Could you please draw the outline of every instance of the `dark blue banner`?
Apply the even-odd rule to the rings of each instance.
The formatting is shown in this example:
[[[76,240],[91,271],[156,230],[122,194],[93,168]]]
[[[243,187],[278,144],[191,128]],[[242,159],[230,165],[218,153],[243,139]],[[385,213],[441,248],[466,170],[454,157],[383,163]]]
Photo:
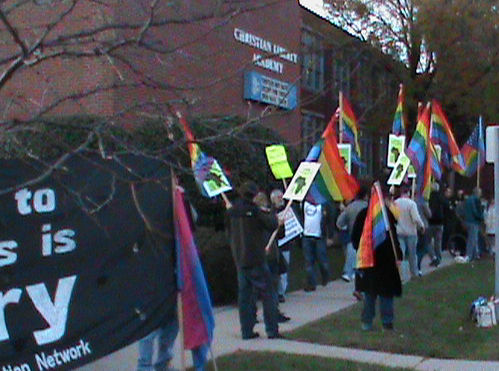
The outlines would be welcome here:
[[[162,163],[139,157],[131,156],[110,160],[93,157],[74,156],[47,176],[40,169],[47,168],[33,162],[29,163],[18,160],[0,160],[0,189],[4,192],[0,197],[0,371],[62,370],[75,368],[123,347],[141,338],[159,326],[164,319],[175,314],[175,289],[171,191],[169,169]]]

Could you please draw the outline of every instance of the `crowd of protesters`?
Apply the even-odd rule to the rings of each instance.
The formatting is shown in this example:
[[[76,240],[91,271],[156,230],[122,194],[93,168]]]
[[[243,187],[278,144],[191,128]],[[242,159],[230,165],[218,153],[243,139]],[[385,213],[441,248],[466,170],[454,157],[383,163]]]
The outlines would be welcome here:
[[[361,187],[355,199],[348,203],[318,204],[306,200],[292,207],[304,229],[301,235],[281,246],[274,242],[285,235],[284,220],[277,215],[285,209],[282,190],[276,189],[269,194],[271,200],[252,182],[246,182],[239,193],[240,199],[228,211],[228,228],[234,260],[238,271],[240,323],[243,340],[260,336],[252,330],[256,322],[256,300],[262,299],[267,334],[269,338],[279,337],[278,323],[290,319],[278,311],[278,304],[285,301],[291,250],[300,245],[303,253],[305,278],[304,287],[305,292],[314,291],[318,283],[317,270],[322,285],[326,286],[331,278],[331,270],[327,250],[334,238],[343,248],[345,259],[341,277],[346,282],[355,281],[354,297],[364,301],[364,309],[362,313],[362,328],[368,330],[372,328],[376,300],[379,296],[382,325],[386,329],[393,329],[393,298],[402,295],[401,283],[422,275],[422,266],[425,255],[429,256],[428,266],[438,266],[442,259],[442,252],[457,231],[467,230],[466,250],[460,258],[461,263],[478,259],[486,252],[491,254],[492,238],[494,234],[493,211],[493,199],[486,208],[481,204],[479,190],[474,190],[467,198],[461,190],[454,199],[450,189],[441,189],[438,183],[433,183],[429,201],[411,198],[411,187],[405,186],[388,190],[386,201],[393,237],[385,241],[386,246],[376,249],[376,266],[362,271],[356,269],[356,255],[369,201],[367,187]],[[479,246],[478,237],[484,220],[488,229],[483,229],[486,246]],[[257,261],[249,265],[242,256],[258,254]],[[271,244],[267,244],[276,230],[278,234]]]
[[[410,187],[391,188],[386,194],[385,200],[390,228],[390,237],[375,249],[375,267],[356,270],[357,252],[365,221],[369,202],[368,187],[361,186],[354,200],[348,203],[318,204],[308,201],[293,204],[291,209],[303,227],[300,235],[290,240],[284,238],[287,232],[284,216],[286,207],[281,189],[274,189],[268,194],[252,181],[246,181],[237,190],[237,197],[233,203],[226,203],[226,230],[237,272],[238,290],[238,307],[242,339],[254,339],[261,335],[254,330],[257,320],[257,301],[262,300],[263,318],[267,339],[282,339],[278,323],[293,320],[279,310],[279,303],[284,302],[288,284],[291,252],[301,246],[303,252],[305,277],[304,288],[306,292],[317,290],[316,263],[320,274],[320,283],[326,287],[332,276],[327,250],[335,238],[342,245],[345,257],[341,278],[346,282],[355,281],[354,297],[364,302],[361,317],[361,330],[372,331],[376,305],[378,298],[382,326],[384,330],[393,330],[395,317],[394,298],[402,296],[402,283],[416,276],[422,276],[421,266],[425,256],[429,255],[429,266],[438,266],[442,258],[442,250],[448,246],[451,250],[456,237],[465,230],[465,246],[461,255],[456,251],[458,262],[465,263],[481,258],[485,254],[493,254],[495,232],[494,215],[494,200],[482,201],[480,189],[475,189],[467,197],[461,189],[454,196],[451,188],[441,189],[437,183],[433,184],[429,200],[412,199]],[[139,343],[139,360],[137,370],[153,370],[152,359],[154,340],[159,340],[156,367],[167,365],[172,356],[171,349],[178,327],[174,322],[151,334]]]

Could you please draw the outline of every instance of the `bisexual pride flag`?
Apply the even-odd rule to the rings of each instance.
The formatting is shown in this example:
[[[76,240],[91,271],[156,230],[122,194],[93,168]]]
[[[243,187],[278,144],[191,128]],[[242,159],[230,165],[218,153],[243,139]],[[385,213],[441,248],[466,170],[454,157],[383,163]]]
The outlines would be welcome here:
[[[215,326],[211,302],[203,270],[198,255],[193,235],[191,221],[188,213],[183,190],[180,186],[174,185],[173,195],[174,199],[174,227],[177,263],[177,284],[182,302],[184,337],[184,348],[192,351],[195,370],[203,370],[213,337],[214,327]]]

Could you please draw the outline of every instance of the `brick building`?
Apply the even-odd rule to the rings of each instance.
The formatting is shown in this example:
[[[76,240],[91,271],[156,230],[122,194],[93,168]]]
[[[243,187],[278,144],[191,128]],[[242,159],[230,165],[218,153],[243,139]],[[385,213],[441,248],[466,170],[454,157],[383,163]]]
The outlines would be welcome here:
[[[393,61],[333,25],[312,8],[293,0],[270,1],[252,0],[231,10],[230,2],[213,12],[219,2],[190,0],[176,3],[160,1],[152,13],[148,0],[102,2],[81,2],[65,16],[61,16],[68,8],[67,2],[37,1],[6,13],[27,45],[32,45],[53,21],[55,25],[37,51],[40,55],[65,54],[32,66],[28,64],[2,87],[2,110],[6,119],[35,117],[39,113],[108,115],[114,120],[132,123],[142,115],[151,115],[173,103],[179,106],[191,116],[236,116],[253,120],[275,129],[304,155],[321,134],[338,104],[338,95],[340,90],[348,97],[359,119],[361,148],[366,169],[355,170],[360,175],[378,175],[384,165],[386,140],[395,108],[398,83],[392,75]],[[0,31],[0,37],[6,46],[1,53],[6,64],[9,54],[21,48],[4,24]]]

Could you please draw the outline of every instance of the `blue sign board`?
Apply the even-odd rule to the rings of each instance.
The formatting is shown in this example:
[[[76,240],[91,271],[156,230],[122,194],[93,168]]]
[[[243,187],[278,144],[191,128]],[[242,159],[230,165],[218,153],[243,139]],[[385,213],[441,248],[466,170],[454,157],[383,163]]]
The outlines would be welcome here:
[[[265,76],[255,71],[247,71],[244,76],[244,98],[261,102],[273,105],[290,110],[296,108],[297,104],[297,87],[287,82]]]

